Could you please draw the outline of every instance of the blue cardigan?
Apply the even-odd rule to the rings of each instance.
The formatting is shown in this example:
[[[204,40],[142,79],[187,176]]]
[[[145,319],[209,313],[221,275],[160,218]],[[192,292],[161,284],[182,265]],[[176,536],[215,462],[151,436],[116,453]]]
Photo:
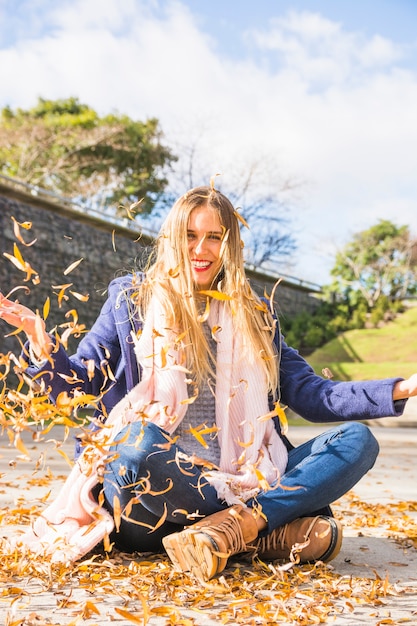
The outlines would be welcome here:
[[[129,296],[132,277],[128,275],[113,280],[108,287],[108,297],[94,325],[79,343],[76,353],[70,357],[61,344],[53,355],[53,364],[46,362],[42,364],[42,376],[51,388],[51,397],[54,401],[60,392],[71,393],[75,388],[96,396],[103,392],[103,409],[108,413],[113,407],[139,380],[138,369],[130,333],[133,328],[140,328],[140,322],[135,316],[134,308]],[[281,403],[308,421],[320,423],[371,419],[402,414],[406,401],[393,401],[392,394],[394,385],[400,378],[353,382],[339,382],[319,377],[296,350],[286,345],[278,330],[276,338],[280,357],[280,386],[279,395]],[[86,364],[90,360],[95,362],[95,375],[89,380]],[[40,370],[30,362],[27,371],[30,376],[39,375]],[[103,372],[108,365],[115,379],[106,381]],[[83,382],[69,383],[70,378],[77,378]],[[69,378],[56,375],[58,372]]]

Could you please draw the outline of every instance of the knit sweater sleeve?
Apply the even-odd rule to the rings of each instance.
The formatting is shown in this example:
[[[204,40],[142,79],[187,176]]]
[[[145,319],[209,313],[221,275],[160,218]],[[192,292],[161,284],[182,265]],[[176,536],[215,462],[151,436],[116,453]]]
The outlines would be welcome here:
[[[377,380],[346,382],[340,382],[326,379],[316,374],[312,368],[301,356],[297,351],[282,342],[280,366],[280,382],[281,402],[306,420],[313,422],[332,422],[379,418],[389,416],[398,416],[403,413],[406,401],[393,401],[393,390],[394,384],[403,378],[399,377]]]
[[[38,364],[29,362],[26,372],[31,377],[36,377],[38,381],[43,380],[51,391],[50,396],[53,402],[62,391],[71,394],[76,390],[97,396],[103,393],[104,403],[109,411],[127,391],[126,376],[127,359],[130,348],[129,334],[132,327],[124,298],[119,297],[127,283],[128,277],[110,282],[108,293],[108,297],[91,329],[81,340],[75,353],[70,356],[60,344],[52,354],[52,359]],[[137,368],[136,360],[133,365]]]

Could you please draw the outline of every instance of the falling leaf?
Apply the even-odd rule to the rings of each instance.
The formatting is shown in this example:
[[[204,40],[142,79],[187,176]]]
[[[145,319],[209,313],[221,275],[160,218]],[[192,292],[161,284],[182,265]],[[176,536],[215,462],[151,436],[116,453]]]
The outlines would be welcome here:
[[[68,456],[64,450],[60,449],[58,449],[58,453],[63,457],[70,468],[72,468],[73,464],[73,463]]]
[[[234,212],[235,217],[247,228],[250,230],[250,228],[248,224],[244,218],[239,213],[237,209],[235,209]]]
[[[29,263],[24,260],[17,245],[14,243],[14,255],[11,255],[5,252],[2,254],[7,258],[21,271],[26,273],[26,277],[24,279],[27,283],[31,278],[33,283],[39,282],[39,275],[37,271],[33,269]]]
[[[218,341],[217,336],[216,336],[218,332],[220,332],[222,329],[222,327],[218,325],[214,325],[211,330],[211,334],[212,338],[216,341]]]
[[[166,346],[162,346],[160,353],[161,363],[161,367],[162,369],[166,367],[167,363],[167,355],[169,348],[169,346],[165,345]]]
[[[115,527],[117,532],[120,530],[121,514],[121,507],[120,500],[117,495],[114,495],[113,500],[113,515],[115,523]]]
[[[192,434],[195,438],[203,447],[207,449],[209,447],[205,439],[204,440],[204,435],[212,434],[218,432],[218,428],[215,424],[211,427],[207,427],[205,424],[197,426],[198,427],[194,428],[190,425],[190,427],[184,432]]]
[[[216,290],[202,290],[197,293],[203,294],[201,295],[206,295],[213,298],[214,299],[224,301],[229,301],[234,299],[230,296]]]
[[[168,270],[168,275],[172,278],[177,278],[180,274],[180,267],[179,264],[176,268],[172,268]]]
[[[333,378],[333,374],[331,370],[327,367],[322,369],[322,374],[325,378],[330,379],[332,379]]]
[[[16,238],[21,243],[25,246],[28,247],[32,246],[37,241],[36,237],[35,239],[28,243],[23,239],[23,237],[20,232],[20,228],[22,228],[26,230],[30,230],[32,227],[32,222],[19,222],[12,216],[11,218],[14,224],[14,234]]]
[[[68,288],[72,286],[72,283],[69,284],[59,285],[52,285],[53,290],[54,289],[58,289],[60,290],[57,295],[58,299],[58,306],[61,307],[62,303],[64,300],[68,300],[69,298],[65,293],[65,292]]]
[[[237,442],[239,446],[245,448],[245,449],[250,447],[253,444],[255,435],[253,426],[250,423],[251,437],[249,441],[242,441],[238,440]]]
[[[63,273],[65,276],[72,272],[83,260],[83,258],[81,258],[71,264],[65,269]]]
[[[45,321],[48,317],[50,309],[50,299],[51,298],[47,297],[44,304],[43,309],[43,318]]]
[[[17,291],[20,290],[24,290],[26,294],[29,294],[30,293],[30,289],[25,285],[20,285],[15,287],[10,291],[8,293],[6,296],[7,299],[10,299],[13,294]]]
[[[69,292],[77,299],[83,302],[87,302],[89,299],[89,294],[84,295],[77,292],[71,291]]]
[[[288,423],[284,408],[281,407],[278,402],[276,403],[275,404],[275,410],[279,418],[281,429],[282,435],[286,435],[288,431]]]
[[[19,433],[16,433],[15,437],[14,438],[14,446],[23,454],[25,458],[30,459],[30,455],[26,447],[23,442],[21,437]]]

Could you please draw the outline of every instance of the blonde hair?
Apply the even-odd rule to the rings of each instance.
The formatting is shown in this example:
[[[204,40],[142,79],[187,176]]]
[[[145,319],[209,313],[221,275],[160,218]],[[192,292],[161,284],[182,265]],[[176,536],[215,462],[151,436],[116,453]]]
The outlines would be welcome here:
[[[156,295],[164,308],[168,327],[174,329],[178,335],[184,336],[183,343],[187,367],[191,370],[195,381],[198,385],[211,376],[215,377],[215,359],[211,352],[202,328],[201,299],[193,281],[189,257],[187,232],[191,213],[196,208],[207,207],[217,212],[224,233],[221,250],[221,268],[212,288],[232,298],[224,301],[224,306],[229,307],[235,330],[242,338],[244,357],[252,361],[257,361],[264,370],[268,391],[276,395],[278,382],[277,350],[274,343],[275,321],[267,304],[259,298],[249,285],[244,269],[243,246],[240,234],[239,217],[230,200],[219,191],[210,186],[202,186],[189,190],[175,202],[164,223],[157,238],[153,264],[147,269],[145,282],[138,289],[136,303],[143,320],[152,296]]]

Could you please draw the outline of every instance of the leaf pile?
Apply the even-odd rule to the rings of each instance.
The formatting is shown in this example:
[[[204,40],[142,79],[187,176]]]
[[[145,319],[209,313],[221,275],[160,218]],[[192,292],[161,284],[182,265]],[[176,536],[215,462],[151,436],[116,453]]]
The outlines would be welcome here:
[[[111,559],[96,555],[68,568],[53,566],[43,559],[31,559],[11,554],[2,556],[0,604],[6,601],[9,605],[7,626],[18,626],[40,623],[79,625],[86,622],[97,625],[108,621],[117,623],[181,625],[188,626],[210,623],[227,624],[291,624],[304,625],[326,623],[339,614],[348,615],[369,606],[374,616],[382,615],[390,597],[401,595],[405,591],[376,575],[374,579],[342,577],[323,564],[295,568],[291,571],[284,571],[277,566],[260,562],[232,564],[219,579],[204,583],[174,572],[163,555],[129,557],[116,553]],[[34,621],[45,617],[45,609],[37,610],[38,598],[49,604],[47,612],[50,622]],[[25,621],[18,617],[19,609],[26,613],[32,605],[32,622]],[[396,623],[382,618],[379,624]]]

